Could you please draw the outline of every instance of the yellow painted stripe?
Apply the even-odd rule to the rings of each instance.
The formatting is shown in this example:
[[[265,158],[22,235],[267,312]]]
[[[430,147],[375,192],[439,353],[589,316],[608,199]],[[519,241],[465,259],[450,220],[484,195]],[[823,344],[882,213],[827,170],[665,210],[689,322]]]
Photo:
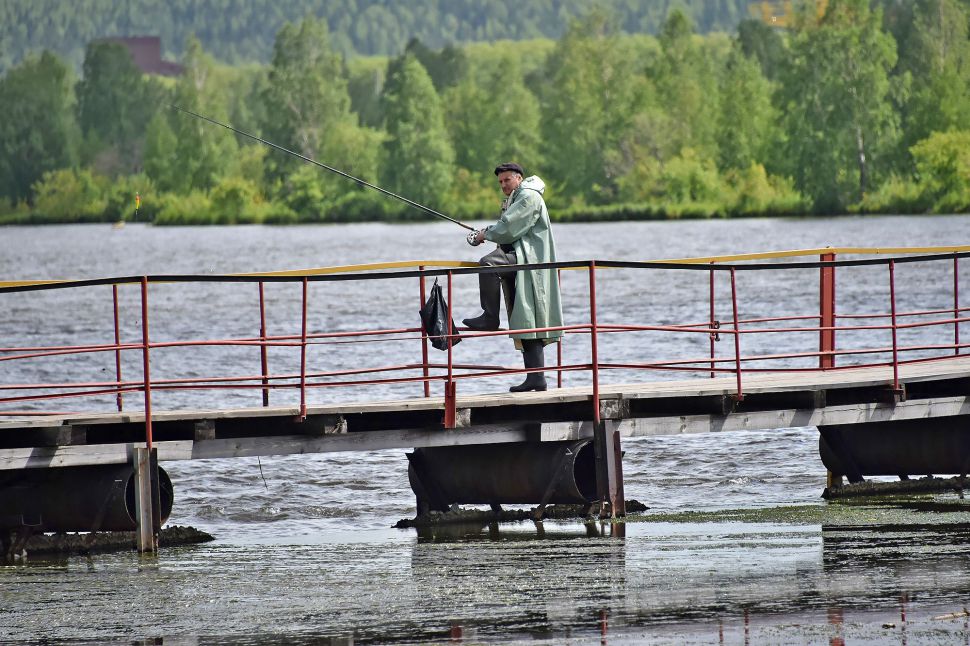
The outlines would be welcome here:
[[[15,281],[11,280],[12,281],[0,281],[0,288],[7,287],[35,286],[39,285],[56,284],[74,282],[69,280],[19,280]]]
[[[703,264],[723,262],[733,262],[807,256],[818,256],[822,254],[832,253],[838,255],[897,255],[920,254],[949,253],[970,251],[970,245],[954,245],[952,246],[922,247],[829,247],[809,249],[791,250],[715,256],[657,260],[648,262],[655,262],[689,264]]]
[[[338,266],[291,270],[229,274],[235,276],[258,277],[291,276],[306,276],[361,272],[394,269],[416,269],[420,267],[430,268],[439,267],[477,267],[479,263],[473,262],[433,260],[413,260]]]

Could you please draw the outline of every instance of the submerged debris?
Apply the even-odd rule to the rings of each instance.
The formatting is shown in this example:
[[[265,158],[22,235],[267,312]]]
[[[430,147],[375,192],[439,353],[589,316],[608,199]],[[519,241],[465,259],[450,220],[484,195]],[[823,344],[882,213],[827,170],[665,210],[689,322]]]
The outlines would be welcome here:
[[[137,549],[137,541],[136,532],[61,533],[32,535],[26,544],[26,554],[49,554],[78,555],[133,550]],[[212,535],[194,528],[174,525],[162,528],[159,535],[159,547],[169,547],[202,543],[215,540]]]
[[[933,617],[934,620],[948,620],[960,618],[970,617],[970,612],[965,607],[962,611],[950,613]]]
[[[888,482],[876,481],[870,481],[846,484],[838,487],[828,487],[823,490],[822,499],[830,499],[887,494],[950,491],[961,492],[970,485],[970,481],[963,477],[939,478],[931,475],[921,479],[892,481]]]
[[[538,508],[508,510],[502,509],[498,511],[473,509],[463,509],[454,504],[448,512],[431,511],[427,514],[420,515],[412,519],[401,519],[392,527],[397,528],[417,528],[448,524],[510,522],[536,519]],[[591,515],[589,505],[581,505],[560,504],[547,506],[542,510],[541,519],[567,519],[586,518]],[[649,508],[633,499],[625,501],[627,513],[645,512]]]

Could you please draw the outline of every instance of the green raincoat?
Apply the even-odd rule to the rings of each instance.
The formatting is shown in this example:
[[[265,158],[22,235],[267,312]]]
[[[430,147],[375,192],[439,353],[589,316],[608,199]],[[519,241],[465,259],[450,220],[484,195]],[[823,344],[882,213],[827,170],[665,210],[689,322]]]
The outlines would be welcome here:
[[[548,211],[542,196],[545,188],[544,182],[538,176],[530,176],[522,181],[521,185],[510,197],[509,205],[496,223],[485,230],[485,239],[500,244],[512,244],[515,248],[517,264],[556,262],[557,258]],[[509,317],[510,330],[563,326],[563,321],[557,269],[535,269],[517,271],[514,305]],[[541,339],[548,345],[563,335],[561,331],[514,333],[511,338],[518,340]]]

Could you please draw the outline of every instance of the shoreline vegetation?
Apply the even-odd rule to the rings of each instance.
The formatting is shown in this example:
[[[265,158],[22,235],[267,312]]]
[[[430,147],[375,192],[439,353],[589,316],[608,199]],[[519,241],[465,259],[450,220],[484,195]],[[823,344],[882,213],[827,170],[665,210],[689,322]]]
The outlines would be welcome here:
[[[105,39],[88,42],[80,75],[54,52],[30,53],[0,78],[0,225],[88,222],[146,222],[158,225],[264,224],[428,221],[431,216],[361,185],[170,107],[177,106],[222,122],[460,220],[492,220],[498,215],[501,196],[490,170],[500,161],[517,160],[547,183],[546,201],[554,222],[576,222],[866,214],[949,214],[970,212],[970,108],[970,0],[808,0],[786,15],[783,29],[754,18],[741,20],[735,33],[698,32],[692,16],[673,8],[654,33],[632,33],[623,16],[598,8],[573,16],[560,36],[430,47],[413,38],[398,56],[349,54],[345,33],[312,15],[278,29],[269,61],[231,64],[217,61],[194,36],[185,40],[178,77],[144,75],[122,43]]]

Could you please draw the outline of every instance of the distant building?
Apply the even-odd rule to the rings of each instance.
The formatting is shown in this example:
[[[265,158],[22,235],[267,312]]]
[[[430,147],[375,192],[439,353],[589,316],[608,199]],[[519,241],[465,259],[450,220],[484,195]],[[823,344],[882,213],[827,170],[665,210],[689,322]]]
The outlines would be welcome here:
[[[161,60],[161,45],[160,38],[156,36],[138,36],[136,37],[120,37],[104,38],[108,42],[116,42],[125,46],[131,55],[134,62],[144,73],[163,76],[175,77],[180,75],[183,70],[183,66],[177,63]]]

